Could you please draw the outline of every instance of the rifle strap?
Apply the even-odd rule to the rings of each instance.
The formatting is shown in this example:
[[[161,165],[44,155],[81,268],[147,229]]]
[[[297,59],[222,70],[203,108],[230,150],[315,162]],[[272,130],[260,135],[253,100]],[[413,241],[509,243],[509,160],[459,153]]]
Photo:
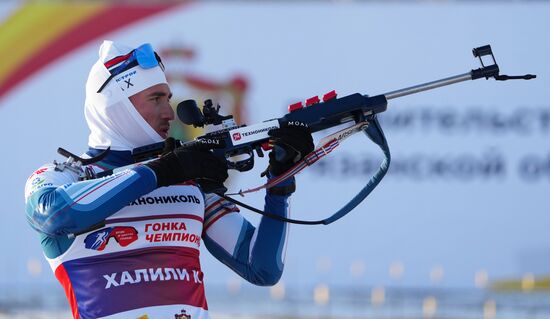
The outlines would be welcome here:
[[[312,165],[319,160],[330,153],[337,147],[338,147],[343,140],[357,132],[364,130],[368,127],[369,123],[368,121],[364,121],[339,131],[321,139],[315,149],[310,153],[304,157],[304,159],[299,162],[282,174],[273,178],[263,185],[245,190],[240,190],[236,193],[226,194],[229,195],[239,195],[243,196],[248,193],[256,192],[262,189],[269,189],[297,174],[307,167]]]
[[[320,141],[320,146],[292,168],[283,174],[261,186],[237,193],[233,194],[219,195],[227,200],[241,206],[260,214],[274,219],[290,223],[310,225],[322,224],[326,225],[330,224],[343,217],[356,207],[360,203],[376,188],[388,171],[391,160],[391,156],[388,144],[381,127],[375,115],[371,115],[365,122],[361,122],[349,128],[340,131],[328,136]],[[232,198],[226,195],[234,195],[238,194],[244,196],[244,194],[257,191],[263,188],[269,188],[301,171],[307,166],[312,164],[332,151],[343,139],[360,130],[364,132],[370,140],[380,147],[384,155],[384,159],[379,168],[370,179],[363,189],[357,194],[344,206],[329,217],[322,220],[308,221],[292,219],[277,215],[257,209]]]

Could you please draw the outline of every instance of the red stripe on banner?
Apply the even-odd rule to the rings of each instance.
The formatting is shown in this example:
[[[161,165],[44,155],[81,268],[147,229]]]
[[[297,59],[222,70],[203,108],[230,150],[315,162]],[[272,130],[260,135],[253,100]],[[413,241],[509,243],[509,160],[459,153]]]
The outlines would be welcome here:
[[[118,4],[108,6],[90,18],[66,32],[59,35],[57,39],[51,42],[45,47],[29,58],[7,81],[5,86],[0,89],[0,97],[12,89],[17,85],[34,73],[42,69],[49,64],[58,60],[62,57],[73,51],[92,40],[150,16],[163,12],[177,5],[178,4],[140,5]]]
[[[192,86],[197,87],[204,90],[218,90],[223,88],[224,84],[207,80],[201,77],[192,75],[184,75],[184,78],[188,85]]]
[[[143,216],[131,218],[132,217],[126,218],[122,218],[110,219],[106,220],[106,224],[120,223],[127,222],[139,221],[150,220],[160,219],[183,218],[196,220],[202,223],[204,219],[200,217],[195,215],[187,214],[166,214],[164,215],[157,215]]]
[[[80,319],[80,316],[78,312],[77,303],[72,284],[66,271],[64,265],[59,265],[55,271],[55,275],[61,284],[64,289],[67,299],[69,302],[74,319]]]

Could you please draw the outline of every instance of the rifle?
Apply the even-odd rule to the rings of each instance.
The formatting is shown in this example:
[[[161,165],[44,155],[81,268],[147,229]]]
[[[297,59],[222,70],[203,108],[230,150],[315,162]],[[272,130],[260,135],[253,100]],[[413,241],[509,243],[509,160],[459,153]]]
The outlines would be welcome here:
[[[384,134],[375,115],[387,110],[389,100],[465,81],[484,78],[488,80],[492,78],[499,81],[518,79],[528,80],[536,78],[536,75],[529,74],[518,76],[501,75],[500,70],[490,46],[486,45],[472,49],[473,56],[479,59],[481,67],[465,73],[377,95],[370,96],[357,93],[338,98],[335,90],[321,96],[315,96],[289,106],[288,113],[281,117],[249,126],[236,124],[232,115],[219,115],[220,105],[214,106],[211,100],[206,100],[201,112],[194,100],[186,100],[177,105],[177,115],[183,123],[197,127],[204,127],[208,125],[219,125],[221,128],[190,141],[175,141],[177,147],[200,147],[210,149],[217,155],[227,161],[228,169],[234,169],[243,172],[252,169],[254,165],[254,151],[260,157],[264,156],[263,151],[268,149],[269,131],[287,123],[301,123],[308,126],[313,133],[351,122],[355,124],[332,135],[327,139],[321,141],[321,146],[283,175],[264,185],[250,190],[237,192],[241,195],[263,188],[268,188],[295,174],[330,152],[344,139],[354,133],[362,131],[383,151],[385,157],[378,170],[371,178],[365,187],[346,205],[330,217],[319,221],[303,221],[284,218],[261,211],[226,196],[224,191],[219,195],[246,208],[267,216],[288,222],[302,224],[329,224],[342,217],[362,202],[379,183],[388,170],[391,157]],[[161,142],[134,149],[132,154],[136,163],[155,158],[163,152],[165,145]],[[69,158],[67,163],[92,163],[101,159],[105,154],[89,159],[82,159],[60,148],[57,152]],[[92,178],[109,175],[122,168],[106,171]],[[489,65],[485,65],[483,57],[490,57]]]
[[[178,104],[177,109],[178,118],[184,123],[196,127],[203,127],[207,125],[221,125],[223,128],[198,137],[192,141],[176,141],[177,147],[190,147],[201,145],[211,149],[227,160],[228,167],[242,172],[252,169],[254,165],[254,150],[259,157],[263,157],[263,150],[267,150],[266,143],[269,139],[268,130],[280,127],[282,123],[296,122],[308,125],[312,133],[320,131],[342,124],[350,122],[360,123],[370,116],[386,111],[389,100],[469,80],[474,80],[482,78],[493,78],[500,81],[515,79],[534,79],[536,75],[511,76],[501,75],[490,45],[472,49],[474,57],[478,57],[482,67],[466,73],[393,91],[375,96],[369,96],[358,93],[338,98],[336,92],[331,91],[321,97],[317,96],[312,97],[303,102],[292,103],[288,108],[289,112],[280,118],[268,120],[254,125],[236,125],[232,115],[223,116],[219,114],[220,106],[214,107],[211,100],[206,100],[202,112],[194,100],[187,100]],[[137,148],[133,152],[134,159],[138,162],[157,156],[161,153],[165,144],[161,142]],[[482,56],[491,56],[493,63],[486,66],[483,61]],[[244,160],[230,161],[231,158],[246,156]]]

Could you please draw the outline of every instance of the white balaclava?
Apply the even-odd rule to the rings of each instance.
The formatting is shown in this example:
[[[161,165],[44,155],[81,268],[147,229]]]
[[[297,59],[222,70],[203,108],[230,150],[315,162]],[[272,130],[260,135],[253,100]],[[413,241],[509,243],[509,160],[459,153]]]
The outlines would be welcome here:
[[[146,70],[138,65],[113,77],[100,93],[96,93],[109,77],[110,73],[104,64],[116,57],[126,55],[134,49],[132,48],[109,41],[104,41],[99,50],[99,59],[92,67],[86,85],[85,115],[90,131],[88,145],[93,148],[100,149],[105,149],[109,147],[113,150],[131,150],[137,147],[159,142],[164,140],[142,117],[131,102],[128,97],[157,84],[167,83],[166,77],[161,67],[157,66]],[[132,86],[128,87],[127,83],[127,79],[131,79]]]

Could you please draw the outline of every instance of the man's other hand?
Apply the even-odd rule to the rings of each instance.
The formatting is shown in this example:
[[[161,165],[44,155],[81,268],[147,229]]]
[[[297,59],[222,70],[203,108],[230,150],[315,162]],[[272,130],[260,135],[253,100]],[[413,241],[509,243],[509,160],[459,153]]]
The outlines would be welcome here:
[[[271,137],[269,143],[273,145],[273,149],[269,154],[269,170],[273,176],[277,176],[283,173],[300,161],[307,155],[314,150],[313,139],[309,128],[306,124],[299,122],[290,122],[282,125],[281,128],[270,130],[268,134]]]

